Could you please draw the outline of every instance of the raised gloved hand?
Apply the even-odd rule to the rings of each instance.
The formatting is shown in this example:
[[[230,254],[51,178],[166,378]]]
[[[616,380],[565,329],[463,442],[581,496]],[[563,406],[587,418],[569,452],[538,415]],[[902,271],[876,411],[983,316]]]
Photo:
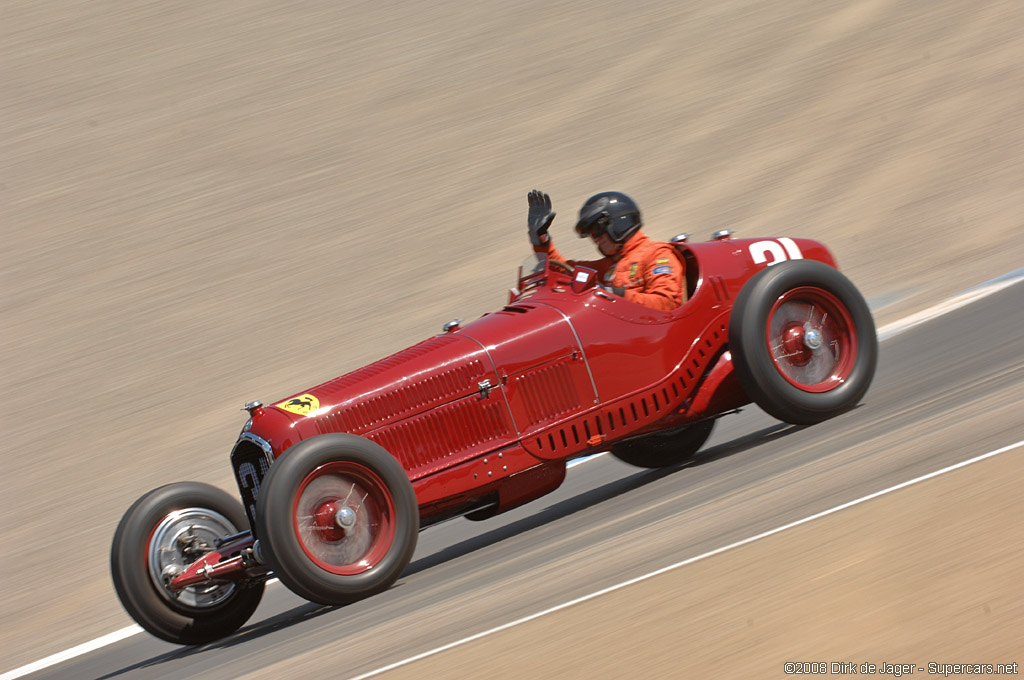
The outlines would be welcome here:
[[[528,215],[528,222],[530,241],[535,246],[544,246],[550,242],[550,238],[547,233],[556,213],[551,210],[552,205],[550,197],[545,193],[538,190],[533,190],[528,195],[529,208]]]

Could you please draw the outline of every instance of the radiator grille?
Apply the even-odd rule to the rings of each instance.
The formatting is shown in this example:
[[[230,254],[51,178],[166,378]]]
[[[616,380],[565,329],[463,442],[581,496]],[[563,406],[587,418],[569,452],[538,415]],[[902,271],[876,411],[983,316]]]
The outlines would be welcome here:
[[[273,460],[272,455],[251,440],[242,440],[237,443],[230,456],[231,461],[240,493],[240,497],[248,519],[250,528],[255,528],[255,508],[261,484]]]

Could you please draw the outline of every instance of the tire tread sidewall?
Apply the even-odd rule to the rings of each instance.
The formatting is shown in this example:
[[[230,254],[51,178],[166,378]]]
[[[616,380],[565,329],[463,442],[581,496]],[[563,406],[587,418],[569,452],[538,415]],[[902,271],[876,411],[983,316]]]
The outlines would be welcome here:
[[[691,461],[710,436],[716,420],[708,420],[694,423],[679,431],[670,434],[658,433],[623,441],[613,445],[610,449],[612,455],[626,463],[643,468],[661,468],[679,465]]]
[[[283,453],[271,466],[261,486],[255,512],[256,530],[277,577],[292,591],[308,600],[327,605],[346,604],[385,590],[399,577],[411,559],[419,529],[419,512],[416,498],[407,474],[398,461],[380,446],[364,438],[349,434],[324,434],[302,441]],[[308,474],[321,465],[340,460],[346,460],[364,465],[380,477],[391,494],[395,509],[395,538],[386,555],[370,570],[354,575],[333,574],[319,567],[304,553],[294,527],[293,514],[294,501],[302,482]]]
[[[742,289],[736,300],[730,317],[729,344],[737,377],[750,398],[767,413],[783,421],[800,425],[814,424],[840,414],[854,407],[865,394],[873,378],[877,362],[877,338],[873,319],[865,301],[856,288],[842,273],[826,264],[812,260],[793,260],[771,266],[755,275]],[[814,393],[805,391],[793,385],[781,375],[770,354],[766,340],[768,316],[775,301],[788,291],[804,286],[818,288],[832,294],[849,312],[857,339],[857,353],[852,371],[843,384],[827,392]]]
[[[115,532],[111,549],[111,574],[116,593],[131,617],[143,628],[155,636],[176,644],[198,644],[222,638],[236,630],[250,618],[261,600],[264,589],[264,583],[239,585],[229,598],[215,607],[195,611],[176,608],[158,593],[148,573],[148,543],[155,526],[171,512],[188,507],[200,507],[218,512],[231,521],[239,531],[249,528],[241,503],[220,489],[200,482],[178,482],[157,488],[139,498],[124,514]]]

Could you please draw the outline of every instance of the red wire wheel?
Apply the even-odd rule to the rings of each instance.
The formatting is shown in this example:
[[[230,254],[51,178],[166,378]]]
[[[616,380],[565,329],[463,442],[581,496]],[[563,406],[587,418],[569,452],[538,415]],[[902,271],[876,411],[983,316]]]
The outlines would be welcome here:
[[[849,377],[854,367],[858,345],[855,325],[846,306],[828,291],[812,287],[801,287],[786,292],[776,301],[768,315],[766,337],[773,360],[780,374],[794,386],[809,392],[826,392],[839,386]]]
[[[856,287],[839,271],[821,262],[810,260],[792,260],[770,266],[753,276],[741,290],[730,313],[729,346],[737,378],[749,398],[770,415],[792,424],[809,425],[831,418],[855,407],[864,396],[873,378],[877,364],[878,342],[871,313]]]
[[[255,509],[255,534],[260,543],[260,550],[278,578],[295,593],[311,601],[328,605],[343,605],[387,589],[402,575],[415,549],[419,527],[419,510],[409,477],[398,461],[379,445],[352,434],[326,434],[306,439],[283,453],[271,466],[262,484]]]
[[[366,466],[351,461],[340,461],[321,465],[307,475],[300,485],[293,510],[295,530],[304,552],[320,568],[338,575],[355,575],[376,567],[385,556],[395,537],[395,506],[388,488],[380,477]]]

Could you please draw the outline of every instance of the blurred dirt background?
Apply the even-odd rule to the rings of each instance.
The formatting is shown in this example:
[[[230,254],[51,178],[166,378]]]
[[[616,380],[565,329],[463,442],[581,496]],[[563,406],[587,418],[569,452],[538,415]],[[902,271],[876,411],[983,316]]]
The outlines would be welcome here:
[[[535,186],[551,193],[559,214],[551,233],[570,255],[590,255],[590,246],[570,236],[576,209],[589,194],[608,189],[627,191],[642,205],[649,234],[662,239],[686,230],[701,239],[726,226],[745,236],[791,235],[824,239],[886,323],[1024,264],[1024,40],[1024,5],[1016,1],[899,0],[679,3],[655,0],[538,2],[379,0],[372,2],[7,1],[0,10],[0,222],[2,226],[0,362],[4,474],[0,479],[0,614],[5,666],[12,668],[129,624],[108,581],[109,540],[123,510],[145,490],[178,479],[200,479],[233,489],[227,454],[246,416],[237,410],[249,399],[269,402],[421,340],[453,317],[472,318],[501,304],[527,247],[525,194]]]

